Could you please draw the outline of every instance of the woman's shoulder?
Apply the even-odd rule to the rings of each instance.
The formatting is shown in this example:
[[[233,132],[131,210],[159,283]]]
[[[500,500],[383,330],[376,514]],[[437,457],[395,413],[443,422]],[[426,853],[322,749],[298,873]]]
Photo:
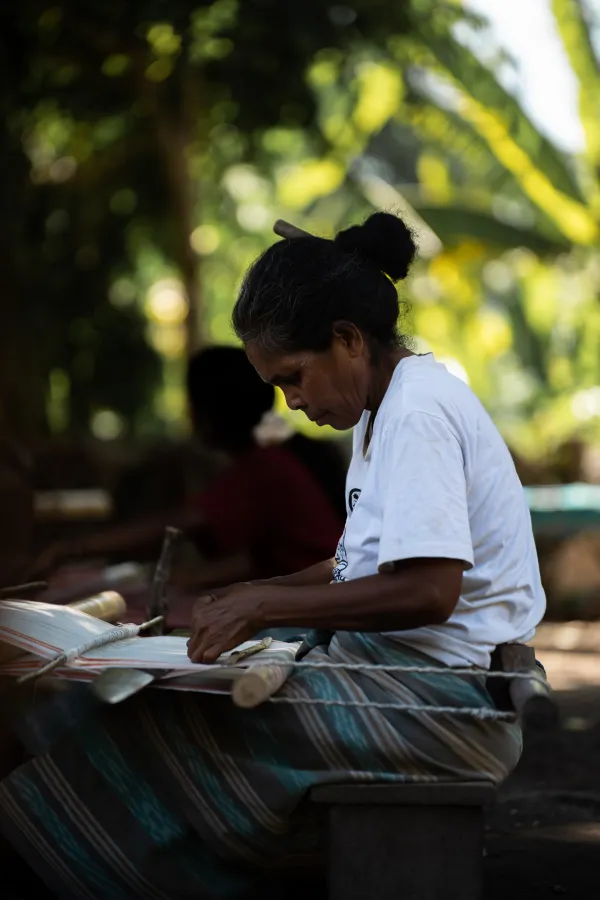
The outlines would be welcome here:
[[[401,425],[407,418],[415,416],[431,416],[442,420],[457,434],[470,429],[478,417],[485,412],[479,400],[465,381],[449,371],[445,365],[436,361],[432,354],[421,356],[411,356],[402,361],[395,373],[381,409],[381,424],[385,430],[394,424]]]

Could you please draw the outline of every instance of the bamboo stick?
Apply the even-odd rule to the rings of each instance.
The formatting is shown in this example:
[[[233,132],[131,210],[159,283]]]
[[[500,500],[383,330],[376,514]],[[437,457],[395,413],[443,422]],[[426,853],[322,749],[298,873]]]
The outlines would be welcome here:
[[[273,232],[282,238],[292,240],[302,238],[309,238],[314,236],[311,234],[283,220],[278,219],[273,226]]]

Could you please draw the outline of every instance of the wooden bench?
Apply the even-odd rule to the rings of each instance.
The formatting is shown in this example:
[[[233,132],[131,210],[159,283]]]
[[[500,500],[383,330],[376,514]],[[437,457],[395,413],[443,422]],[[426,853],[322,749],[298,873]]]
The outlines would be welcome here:
[[[329,900],[481,900],[483,891],[484,807],[494,801],[497,790],[490,781],[468,783],[376,784],[322,785],[311,792],[311,801],[328,806],[329,826]],[[558,713],[545,675],[536,662],[533,649],[522,645],[501,645],[492,656],[492,668],[509,672],[519,672],[523,677],[512,680],[489,678],[488,686],[498,709],[514,711],[524,727],[548,728],[556,725]]]
[[[327,805],[329,818],[329,900],[482,900],[484,834],[483,808],[494,800],[496,791],[491,782],[469,783],[380,784],[366,785],[327,785],[312,789],[312,802]]]

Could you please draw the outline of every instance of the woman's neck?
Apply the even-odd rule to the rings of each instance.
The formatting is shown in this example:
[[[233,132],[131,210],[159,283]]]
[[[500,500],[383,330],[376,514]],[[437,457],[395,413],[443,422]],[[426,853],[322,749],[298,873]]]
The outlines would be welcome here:
[[[373,367],[370,390],[366,409],[371,412],[365,433],[363,444],[363,456],[366,456],[373,432],[377,412],[388,388],[394,372],[397,366],[401,360],[414,354],[405,348],[400,347],[393,350],[380,359],[378,365]]]
[[[410,350],[402,347],[395,347],[388,353],[380,358],[377,364],[373,366],[371,381],[368,399],[367,408],[372,414],[373,419],[386,393],[395,370],[399,362],[405,358],[414,355]]]

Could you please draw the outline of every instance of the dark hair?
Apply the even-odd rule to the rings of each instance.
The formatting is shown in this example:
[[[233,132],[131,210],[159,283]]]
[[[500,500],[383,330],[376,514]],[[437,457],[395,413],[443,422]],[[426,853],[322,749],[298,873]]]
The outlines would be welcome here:
[[[229,442],[247,438],[266,412],[273,407],[275,395],[273,386],[262,381],[240,347],[218,346],[198,351],[189,361],[187,375],[187,387],[189,400],[196,422],[208,421],[222,440]]]
[[[411,232],[401,219],[388,213],[375,213],[363,224],[340,232],[334,240],[312,237],[285,239],[271,246],[250,268],[245,276],[233,314],[233,328],[243,343],[256,343],[268,351],[290,352],[301,349],[324,351],[331,345],[334,322],[344,320],[355,323],[372,345],[386,346],[404,343],[397,330],[400,308],[395,283],[406,277],[416,252],[416,246]]]

